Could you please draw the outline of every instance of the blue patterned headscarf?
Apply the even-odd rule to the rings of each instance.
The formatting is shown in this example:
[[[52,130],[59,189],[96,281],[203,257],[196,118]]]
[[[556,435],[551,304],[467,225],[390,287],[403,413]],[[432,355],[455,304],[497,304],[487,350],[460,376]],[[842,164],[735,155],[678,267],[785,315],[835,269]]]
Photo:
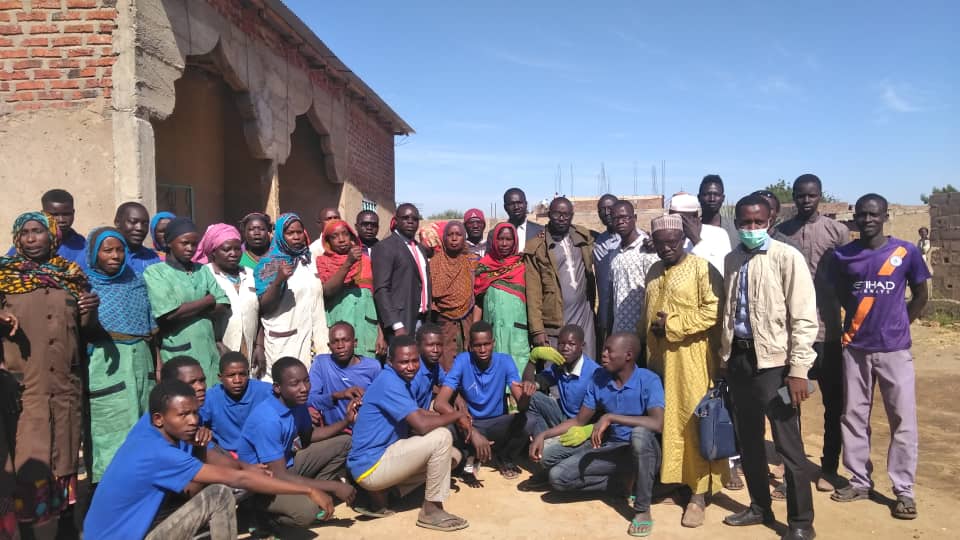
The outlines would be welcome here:
[[[165,242],[162,246],[158,240],[156,230],[160,221],[165,220],[172,220],[176,217],[172,212],[162,211],[154,215],[150,222],[149,230],[152,242],[155,250],[162,253],[166,253],[168,251],[168,247]]]
[[[284,233],[289,226],[296,222],[303,223],[300,217],[294,213],[284,213],[277,220],[276,225],[269,252],[259,262],[254,270],[256,291],[258,296],[262,296],[270,285],[275,280],[279,267],[283,262],[296,269],[297,264],[310,265],[309,237],[306,238],[303,249],[293,250],[284,238]]]
[[[123,236],[117,229],[110,227],[103,227],[92,230],[87,239],[88,276],[93,290],[101,298],[98,313],[101,326],[108,332],[130,336],[131,340],[118,341],[136,341],[131,338],[147,338],[158,328],[151,311],[145,283],[142,277],[136,274],[127,264],[126,259],[117,273],[108,276],[98,264],[98,253],[104,241],[108,238],[115,238],[123,244],[125,256],[127,252],[127,244]]]

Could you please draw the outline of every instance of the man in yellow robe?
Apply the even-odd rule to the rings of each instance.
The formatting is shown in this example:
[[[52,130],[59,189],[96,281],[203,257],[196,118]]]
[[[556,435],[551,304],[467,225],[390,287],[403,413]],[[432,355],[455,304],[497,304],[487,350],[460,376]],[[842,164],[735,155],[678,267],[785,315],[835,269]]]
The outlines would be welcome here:
[[[646,333],[648,349],[648,368],[660,376],[664,385],[666,401],[662,442],[661,483],[666,484],[682,484],[689,490],[690,498],[683,515],[682,526],[697,527],[703,524],[707,493],[715,493],[722,487],[721,473],[727,469],[726,460],[709,462],[700,455],[698,423],[693,411],[711,386],[718,362],[716,342],[719,319],[719,297],[722,293],[722,279],[705,259],[684,251],[683,223],[679,216],[665,215],[652,220],[653,241],[660,259],[651,268],[647,276],[645,322],[641,331]]]

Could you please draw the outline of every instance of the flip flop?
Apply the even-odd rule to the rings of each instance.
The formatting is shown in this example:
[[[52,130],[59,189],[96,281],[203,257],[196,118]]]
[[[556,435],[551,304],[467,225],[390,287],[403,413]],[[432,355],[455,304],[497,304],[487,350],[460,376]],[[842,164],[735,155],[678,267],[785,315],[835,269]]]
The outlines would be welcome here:
[[[778,501],[786,501],[786,483],[782,482],[774,488],[771,492],[771,499]]]
[[[469,525],[467,521],[456,516],[449,515],[435,522],[426,522],[419,518],[416,523],[417,526],[428,529],[444,532],[450,532],[464,529],[468,527]],[[445,523],[449,523],[449,525],[444,526]]]
[[[892,516],[898,519],[909,520],[916,519],[918,515],[915,502],[913,498],[903,495],[897,496],[897,501],[892,510]]]
[[[869,489],[856,488],[851,485],[835,490],[830,499],[836,502],[850,502],[869,499]]]
[[[631,525],[628,529],[628,535],[635,537],[648,537],[652,532],[654,520],[647,520],[639,521],[636,519],[631,520]],[[631,532],[636,528],[636,532]]]
[[[500,463],[498,468],[499,472],[503,478],[510,480],[515,479],[519,477],[522,471],[518,466],[513,463],[509,461],[504,461]]]
[[[372,518],[382,518],[389,517],[396,514],[396,512],[386,507],[375,510],[362,506],[356,506],[352,508],[357,514]]]

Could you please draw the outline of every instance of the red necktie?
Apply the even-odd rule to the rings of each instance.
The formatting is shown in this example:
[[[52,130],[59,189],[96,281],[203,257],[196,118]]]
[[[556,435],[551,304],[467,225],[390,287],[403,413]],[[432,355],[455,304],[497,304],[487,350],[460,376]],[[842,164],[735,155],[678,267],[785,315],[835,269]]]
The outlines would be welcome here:
[[[427,279],[424,270],[424,265],[420,264],[422,254],[418,253],[418,248],[414,241],[409,241],[408,246],[416,264],[421,281],[421,300],[419,308],[418,306],[419,313],[425,313],[429,302],[427,296]]]

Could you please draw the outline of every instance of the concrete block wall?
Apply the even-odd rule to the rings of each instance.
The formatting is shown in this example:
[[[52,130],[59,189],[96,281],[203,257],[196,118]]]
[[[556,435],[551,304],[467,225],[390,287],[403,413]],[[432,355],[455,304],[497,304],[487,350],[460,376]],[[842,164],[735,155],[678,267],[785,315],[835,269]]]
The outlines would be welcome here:
[[[101,98],[110,98],[112,87],[112,67],[117,59],[112,45],[117,16],[116,0],[0,0],[0,113],[55,108],[69,108],[91,104]]]
[[[930,261],[933,273],[933,288],[936,297],[954,300],[960,300],[960,193],[939,193],[930,195],[930,225],[932,250]]]

